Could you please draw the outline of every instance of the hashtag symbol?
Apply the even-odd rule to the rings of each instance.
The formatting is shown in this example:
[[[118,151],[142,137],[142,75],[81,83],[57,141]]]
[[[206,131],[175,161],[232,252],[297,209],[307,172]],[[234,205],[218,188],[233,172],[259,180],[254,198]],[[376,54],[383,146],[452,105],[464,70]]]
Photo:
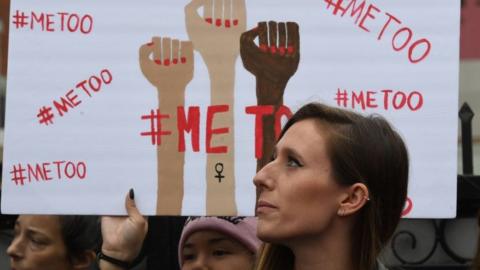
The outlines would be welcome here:
[[[23,186],[26,178],[23,174],[25,171],[21,164],[18,164],[18,168],[16,164],[15,166],[14,164],[13,169],[10,173],[12,176],[12,181],[18,186],[19,184]]]
[[[142,115],[141,118],[143,120],[149,120],[150,122],[150,131],[141,133],[141,136],[149,136],[151,139],[152,145],[161,145],[161,136],[164,135],[169,135],[172,133],[169,131],[162,131],[162,127],[161,122],[162,119],[168,119],[170,115],[165,115],[161,114],[159,109],[155,110],[151,110],[149,115]]]
[[[338,15],[337,14],[340,9],[344,14],[346,10],[342,6],[343,0],[336,0],[335,4],[334,1],[335,0],[324,0],[327,4],[327,9],[331,9],[330,8],[333,4],[334,8],[333,13],[334,15]]]
[[[52,108],[43,106],[39,111],[40,112],[36,115],[39,119],[39,123],[41,124],[50,125],[48,124],[53,124],[53,120],[54,116],[52,112]]]
[[[340,106],[347,107],[347,104],[348,100],[349,100],[347,91],[345,90],[342,91],[340,88],[338,88],[335,99],[337,101],[337,105]]]
[[[16,28],[22,28],[24,27],[29,24],[26,21],[29,17],[25,15],[25,13],[18,10],[17,10],[15,15],[13,15],[13,24],[15,24]]]

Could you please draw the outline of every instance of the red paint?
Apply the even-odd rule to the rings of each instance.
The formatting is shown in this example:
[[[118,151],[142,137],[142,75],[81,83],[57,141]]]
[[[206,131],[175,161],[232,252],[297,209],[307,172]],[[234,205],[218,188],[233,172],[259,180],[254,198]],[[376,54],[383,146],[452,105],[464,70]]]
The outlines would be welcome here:
[[[277,51],[277,50],[276,46],[271,46],[270,49],[271,54],[275,54]]]
[[[288,54],[293,54],[295,50],[293,46],[288,46],[287,51]]]
[[[174,58],[173,60],[173,64],[178,64],[178,58]]]
[[[284,56],[286,52],[286,49],[283,47],[279,47],[279,54],[282,56]]]
[[[236,19],[234,20],[233,21],[233,25],[236,26],[238,25],[238,20]]]
[[[19,164],[14,166],[13,171],[10,173],[13,175],[12,180],[17,186],[19,185],[23,186],[25,182],[29,183],[42,181],[61,180],[71,180],[76,179],[78,180],[85,179],[87,175],[87,166],[85,161],[71,161],[59,160],[59,161],[35,163]]]
[[[213,21],[212,18],[205,18],[205,20],[207,23],[212,24]]]
[[[206,153],[228,153],[228,146],[212,146],[211,143],[214,134],[215,135],[225,134],[229,132],[229,127],[213,128],[213,122],[215,114],[229,111],[229,105],[214,105],[209,107],[207,111],[207,116],[206,139]]]
[[[164,64],[165,66],[169,66],[170,64],[170,58],[169,60],[168,58],[164,60]]]
[[[331,14],[338,15],[343,18],[348,13],[350,18],[355,18],[354,23],[358,28],[369,33],[375,34],[377,41],[384,43],[382,44],[390,44],[394,52],[405,53],[408,61],[413,64],[417,64],[425,60],[430,54],[432,47],[430,40],[424,37],[417,37],[414,29],[402,24],[401,20],[387,11],[382,11],[381,8],[373,4],[368,4],[368,8],[364,9],[368,0],[364,0],[357,6],[357,0],[350,0],[345,8],[342,4],[347,1],[339,0],[324,0],[327,4],[327,10],[331,10],[331,6],[335,6]],[[390,39],[389,43],[381,41],[385,38]],[[370,27],[366,26],[369,22]]]
[[[225,26],[226,28],[230,28],[231,26],[231,21],[227,19],[226,21],[225,19]]]
[[[220,27],[222,24],[222,20],[220,19],[216,19],[216,21],[215,25],[218,27]]]
[[[365,110],[369,109],[382,108],[386,111],[391,110],[408,110],[414,112],[420,110],[424,105],[423,95],[418,91],[407,92],[403,91],[397,91],[386,89],[380,91],[366,90],[348,90],[339,88],[334,99],[337,103],[338,106],[345,107],[349,107],[353,109],[358,109]]]
[[[268,50],[268,46],[265,44],[260,44],[259,49],[263,52],[267,52]]]
[[[413,207],[413,201],[408,197],[407,197],[404,208],[401,215],[403,217],[407,215],[412,211]]]
[[[154,62],[159,65],[163,64],[161,63],[163,62],[159,59],[155,59]]]
[[[162,141],[162,136],[166,136],[171,135],[171,131],[166,131],[162,129],[162,119],[169,119],[171,115],[165,114],[161,114],[160,109],[155,109],[157,110],[151,110],[149,115],[142,115],[141,118],[143,120],[149,120],[150,124],[150,129],[149,131],[140,133],[141,136],[146,136],[151,138],[151,141],[152,145],[161,145]]]
[[[186,63],[187,60],[186,57],[181,57],[181,63]]]
[[[255,158],[258,159],[262,158],[263,154],[263,117],[267,115],[271,115],[274,113],[274,109],[273,105],[264,105],[262,106],[250,106],[245,108],[245,112],[248,114],[254,114],[255,116]]]
[[[480,2],[477,0],[463,0],[463,5],[461,9],[461,21],[460,44],[460,55],[461,59],[480,59]]]
[[[293,115],[293,114],[289,108],[283,105],[277,109],[277,110],[275,114],[275,127],[274,125],[276,138],[278,140],[280,136],[282,128],[282,122],[281,122],[283,117],[287,117],[287,119],[290,119]]]
[[[199,138],[200,116],[200,107],[197,106],[189,107],[188,112],[188,119],[185,114],[185,109],[182,105],[177,108],[177,127],[179,136],[178,137],[179,140],[178,145],[178,152],[185,152],[185,132],[191,133],[191,137],[192,149],[195,152],[199,152]]]

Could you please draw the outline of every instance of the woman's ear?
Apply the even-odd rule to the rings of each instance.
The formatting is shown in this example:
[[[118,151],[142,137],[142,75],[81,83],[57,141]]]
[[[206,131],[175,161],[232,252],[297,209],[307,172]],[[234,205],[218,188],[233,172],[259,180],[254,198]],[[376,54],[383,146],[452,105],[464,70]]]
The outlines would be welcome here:
[[[344,197],[340,204],[337,215],[341,216],[348,216],[357,213],[369,200],[369,191],[366,185],[362,183],[355,183],[347,188],[345,192],[346,192]]]
[[[87,250],[89,251],[84,251],[82,254],[76,255],[72,257],[72,263],[73,269],[83,270],[90,269],[90,267],[93,263],[95,261],[96,255],[94,251],[92,250]]]

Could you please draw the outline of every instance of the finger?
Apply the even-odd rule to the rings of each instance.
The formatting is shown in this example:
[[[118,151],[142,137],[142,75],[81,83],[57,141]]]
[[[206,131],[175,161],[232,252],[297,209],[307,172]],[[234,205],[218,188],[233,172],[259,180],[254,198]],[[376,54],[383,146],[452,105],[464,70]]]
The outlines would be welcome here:
[[[179,58],[179,49],[180,43],[178,39],[174,39],[173,41],[172,39],[172,58],[173,64],[178,64]]]
[[[261,22],[259,23],[258,24],[258,31],[259,43],[259,47],[262,51],[266,52],[268,49],[268,32],[267,23],[265,22]]]
[[[232,0],[224,0],[224,25],[226,28],[230,28],[232,24]]]
[[[287,52],[290,54],[296,54],[299,50],[300,43],[299,30],[298,24],[294,22],[287,22],[287,38],[288,36],[287,43]]]
[[[188,62],[193,63],[193,43],[189,41],[182,41],[181,44],[181,53],[180,51],[181,59],[181,63],[185,63]]]
[[[213,0],[205,0],[203,8],[204,17],[205,21],[211,24],[212,24],[213,12]]]
[[[153,47],[153,42],[151,42],[146,44],[145,44],[140,47],[139,52],[139,60],[142,62],[151,60],[149,58],[153,51],[154,45]]]
[[[214,6],[213,13],[215,21],[215,25],[219,28],[222,24],[223,14],[223,0],[214,0]]]
[[[236,26],[240,24],[244,26],[245,24],[246,26],[246,9],[245,0],[233,0],[232,5],[232,22],[234,26]]]
[[[134,220],[141,220],[145,219],[143,217],[136,206],[136,204],[134,198],[134,193],[133,189],[130,189],[130,190],[126,197],[125,202],[125,206],[127,213],[129,217],[130,218]]]
[[[276,53],[277,43],[277,23],[273,21],[269,21],[268,25],[269,29],[269,41],[270,51],[272,54]]]
[[[280,55],[284,55],[286,51],[287,36],[286,35],[286,26],[284,22],[278,24],[278,51]]]
[[[154,37],[152,38],[153,46],[153,59],[157,64],[161,64],[162,54],[162,47],[161,38],[159,37]]]
[[[171,39],[169,38],[163,38],[162,41],[162,48],[163,56],[162,61],[165,66],[169,66],[170,65],[171,53]]]
[[[249,51],[257,48],[257,47],[254,42],[254,40],[258,35],[258,28],[259,27],[255,28],[243,33],[240,38],[240,46],[241,50],[246,49]]]

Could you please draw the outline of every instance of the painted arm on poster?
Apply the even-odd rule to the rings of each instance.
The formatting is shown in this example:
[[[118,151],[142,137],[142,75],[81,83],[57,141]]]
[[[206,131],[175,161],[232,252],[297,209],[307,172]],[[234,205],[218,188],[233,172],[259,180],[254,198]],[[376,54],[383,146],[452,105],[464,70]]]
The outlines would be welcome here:
[[[112,258],[129,263],[133,262],[140,252],[148,230],[148,223],[146,218],[141,215],[135,204],[133,190],[131,190],[125,200],[125,205],[128,216],[124,217],[119,217],[105,216],[101,218],[101,230],[103,240],[101,250],[103,254]],[[99,264],[100,270],[110,270],[125,269],[100,258]]]
[[[296,73],[300,59],[300,45],[299,26],[295,22],[279,23],[271,21],[258,23],[258,27],[246,32],[242,34],[240,41],[240,46],[241,56],[244,67],[256,77],[256,89],[257,103],[260,107],[254,109],[272,110],[263,117],[261,136],[262,145],[257,147],[262,150],[258,156],[256,152],[257,164],[257,171],[269,162],[270,156],[280,131],[280,123],[276,123],[276,120],[280,119],[279,115],[291,116],[291,112],[287,107],[283,106],[283,98],[285,89],[289,79]],[[258,111],[246,111],[250,113],[258,114],[262,112]],[[258,47],[254,42],[258,36]]]
[[[179,215],[181,213],[183,197],[183,185],[184,153],[178,151],[177,143],[179,135],[177,131],[177,121],[176,117],[178,108],[183,107],[185,103],[185,97],[186,87],[193,77],[194,64],[193,45],[190,41],[181,41],[167,37],[153,37],[151,42],[140,47],[139,54],[139,62],[141,70],[146,79],[158,89],[158,110],[156,115],[159,119],[166,118],[161,123],[162,132],[171,136],[158,136],[157,146],[157,176],[158,180],[157,201],[157,214]],[[156,123],[159,125],[160,121]]]

